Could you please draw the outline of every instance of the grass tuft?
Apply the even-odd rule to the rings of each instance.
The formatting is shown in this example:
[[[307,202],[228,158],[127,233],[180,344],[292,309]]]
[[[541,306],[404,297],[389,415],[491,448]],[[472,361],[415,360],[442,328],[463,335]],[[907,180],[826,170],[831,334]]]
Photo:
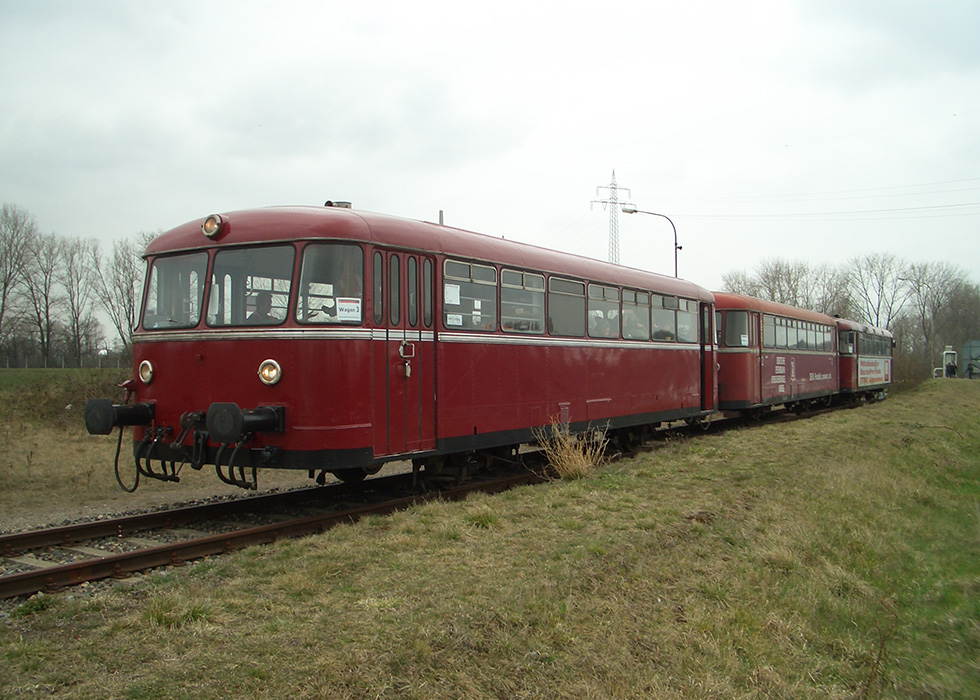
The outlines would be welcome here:
[[[144,618],[156,626],[172,630],[180,629],[192,623],[206,623],[210,621],[213,615],[212,606],[208,600],[198,601],[191,599],[185,599],[180,593],[170,592],[150,599],[144,610]]]
[[[544,451],[550,466],[556,475],[562,479],[571,480],[587,478],[593,475],[607,460],[605,453],[609,441],[605,430],[590,430],[583,434],[572,434],[568,424],[553,420],[549,429],[536,429],[533,434]]]

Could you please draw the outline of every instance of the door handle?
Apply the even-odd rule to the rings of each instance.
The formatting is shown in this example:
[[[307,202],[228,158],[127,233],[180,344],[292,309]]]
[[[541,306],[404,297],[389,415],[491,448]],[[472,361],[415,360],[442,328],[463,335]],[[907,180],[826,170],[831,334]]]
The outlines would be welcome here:
[[[415,344],[403,339],[399,347],[399,354],[401,358],[407,360],[415,358]]]

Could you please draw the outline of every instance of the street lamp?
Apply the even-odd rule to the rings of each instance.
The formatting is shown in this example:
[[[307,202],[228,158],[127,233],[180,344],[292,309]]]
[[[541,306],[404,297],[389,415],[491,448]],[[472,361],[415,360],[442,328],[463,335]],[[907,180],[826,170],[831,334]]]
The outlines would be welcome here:
[[[640,213],[664,218],[669,222],[673,230],[674,236],[674,251],[675,273],[675,278],[678,277],[678,251],[682,249],[682,246],[678,245],[677,232],[676,227],[671,219],[666,215],[650,211],[638,210],[634,204],[624,202],[621,206],[621,210],[625,213],[629,214]]]

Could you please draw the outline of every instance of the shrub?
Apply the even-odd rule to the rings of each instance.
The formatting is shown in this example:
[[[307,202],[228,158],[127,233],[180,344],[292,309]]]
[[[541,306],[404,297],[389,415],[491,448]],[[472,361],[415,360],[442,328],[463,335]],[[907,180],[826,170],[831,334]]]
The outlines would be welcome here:
[[[535,430],[534,435],[544,451],[550,466],[558,477],[564,479],[577,479],[589,477],[606,462],[605,451],[609,441],[605,430],[592,429],[578,435],[572,434],[568,424],[552,420],[550,430],[545,428]]]

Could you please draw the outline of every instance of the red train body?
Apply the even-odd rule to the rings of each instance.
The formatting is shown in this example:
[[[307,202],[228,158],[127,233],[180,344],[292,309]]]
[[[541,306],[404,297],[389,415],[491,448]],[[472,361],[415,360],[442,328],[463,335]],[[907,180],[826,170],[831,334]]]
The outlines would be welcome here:
[[[869,397],[881,392],[890,384],[892,341],[889,332],[827,315],[741,295],[715,292],[718,354],[719,409],[723,410],[754,411],[781,404],[800,406],[816,402],[831,402],[842,395],[852,398]]]
[[[701,420],[720,410],[755,412],[779,404],[795,405],[880,392],[891,381],[890,334],[849,321],[744,296],[711,292],[690,282],[438,225],[332,207],[293,207],[232,212],[184,224],[154,239],[145,252],[148,268],[140,321],[133,335],[135,378],[127,382],[127,403],[92,398],[85,407],[88,431],[106,435],[115,427],[134,425],[134,456],[139,474],[176,482],[180,465],[214,465],[223,481],[251,488],[258,468],[301,469],[357,480],[389,461],[411,459],[417,467],[438,472],[462,467],[468,455],[504,456],[556,422],[578,431],[593,427],[627,432],[677,420]]]
[[[866,398],[870,398],[880,395],[892,382],[892,355],[894,343],[893,336],[889,331],[853,321],[838,318],[836,322],[839,336],[840,374],[840,390],[842,394]]]
[[[837,394],[839,385],[838,362],[834,319],[830,316],[746,296],[724,293],[715,293],[719,348],[719,408],[726,410],[742,410],[815,399]]]
[[[116,425],[135,424],[135,456],[142,467],[180,464],[217,464],[220,476],[234,468],[286,468],[331,471],[345,478],[371,472],[385,462],[409,458],[429,467],[459,453],[508,449],[533,439],[533,431],[559,421],[579,430],[590,425],[614,430],[706,416],[716,408],[711,292],[689,282],[438,225],[327,207],[270,209],[236,212],[186,224],[155,238],[146,251],[148,274],[141,321],[133,336],[135,378],[128,407],[90,400],[85,419],[91,432],[107,433]]]

